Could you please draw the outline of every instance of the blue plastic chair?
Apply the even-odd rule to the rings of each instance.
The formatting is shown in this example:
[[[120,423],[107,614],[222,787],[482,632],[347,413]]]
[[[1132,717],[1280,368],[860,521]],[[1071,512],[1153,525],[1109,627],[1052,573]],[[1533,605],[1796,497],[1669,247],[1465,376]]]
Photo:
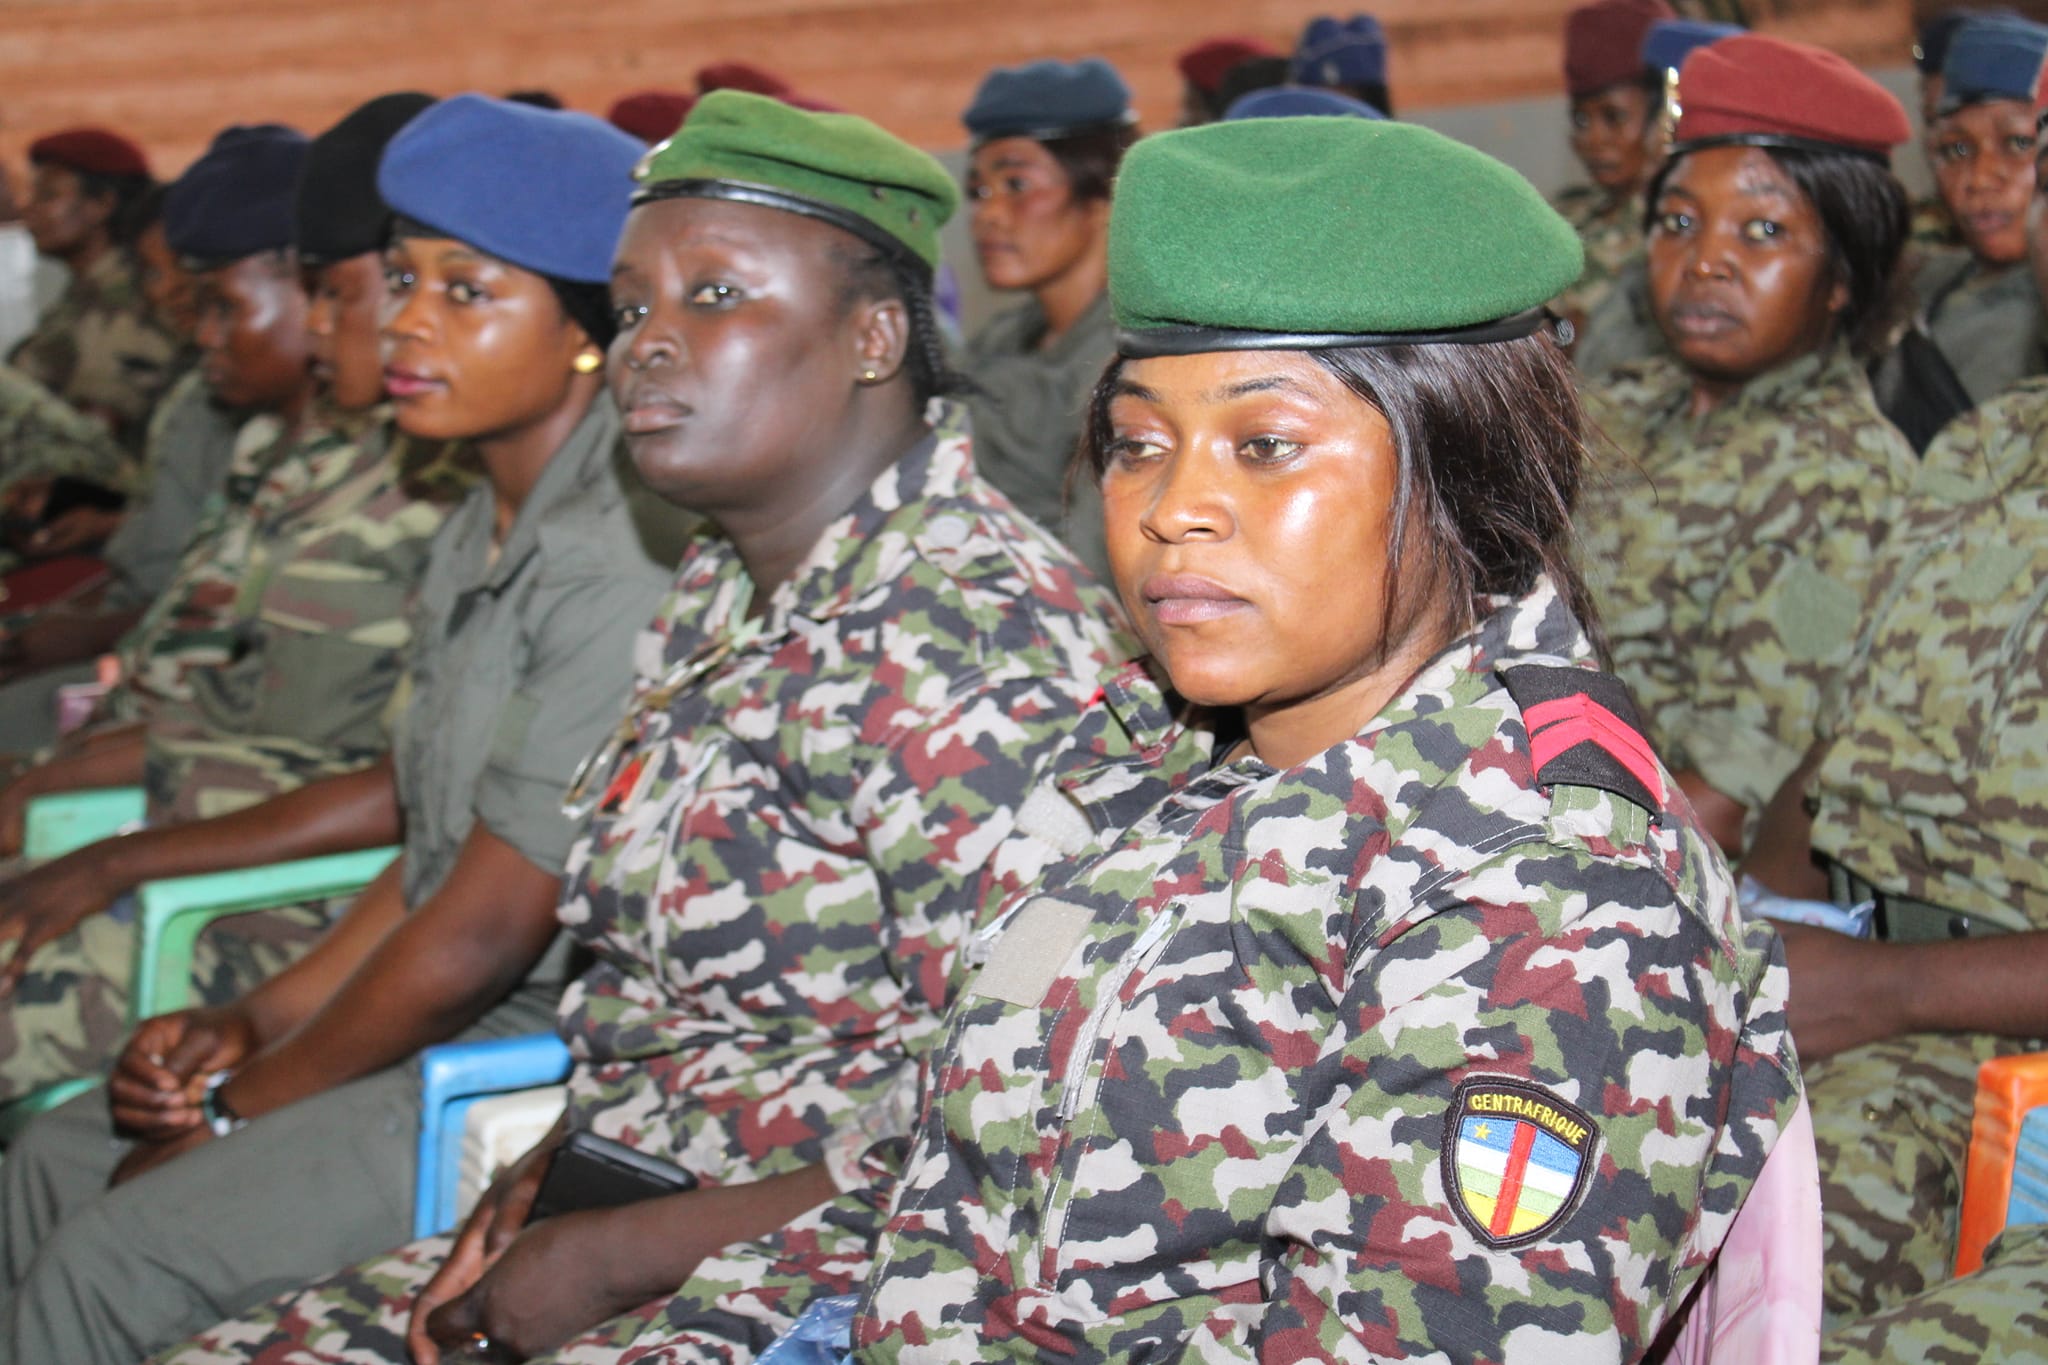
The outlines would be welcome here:
[[[567,1077],[572,1062],[568,1047],[553,1033],[541,1033],[516,1037],[440,1045],[422,1052],[421,1116],[414,1204],[413,1236],[416,1240],[450,1230],[458,1220],[461,1153],[466,1120],[473,1105],[489,1096],[559,1083]]]

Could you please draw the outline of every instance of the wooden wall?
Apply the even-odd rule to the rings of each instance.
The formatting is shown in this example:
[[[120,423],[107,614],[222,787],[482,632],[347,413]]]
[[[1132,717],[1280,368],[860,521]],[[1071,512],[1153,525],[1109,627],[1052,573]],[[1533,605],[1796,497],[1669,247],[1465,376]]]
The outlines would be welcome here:
[[[0,158],[17,164],[22,146],[38,132],[73,123],[100,122],[129,131],[148,146],[162,174],[175,173],[228,121],[279,120],[316,132],[369,94],[407,87],[442,93],[545,85],[581,108],[599,111],[618,93],[647,86],[688,86],[697,66],[739,57],[772,67],[811,93],[872,117],[934,151],[958,144],[957,114],[988,67],[1040,57],[1100,53],[1117,63],[1136,88],[1149,127],[1170,123],[1179,93],[1171,56],[1194,38],[1221,31],[1251,32],[1286,46],[1319,0],[1029,0],[959,3],[949,0],[0,0]],[[1561,17],[1574,0],[1368,0],[1394,35],[1394,99],[1406,109],[1489,102],[1556,91]],[[1906,61],[1912,0],[1745,0],[1758,26],[1826,44],[1867,65],[1896,66]],[[1738,0],[1690,0],[1693,8]]]

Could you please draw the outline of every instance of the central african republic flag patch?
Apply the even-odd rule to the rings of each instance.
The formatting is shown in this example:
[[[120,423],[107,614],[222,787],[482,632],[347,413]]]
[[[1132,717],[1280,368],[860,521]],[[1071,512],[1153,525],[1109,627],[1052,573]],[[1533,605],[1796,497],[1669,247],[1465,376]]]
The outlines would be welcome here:
[[[1496,1247],[1518,1246],[1541,1238],[1575,1208],[1589,1181],[1599,1130],[1584,1112],[1540,1085],[1508,1078],[1477,1078],[1460,1085],[1448,1117],[1442,1163],[1445,1188],[1461,1221],[1480,1239]]]

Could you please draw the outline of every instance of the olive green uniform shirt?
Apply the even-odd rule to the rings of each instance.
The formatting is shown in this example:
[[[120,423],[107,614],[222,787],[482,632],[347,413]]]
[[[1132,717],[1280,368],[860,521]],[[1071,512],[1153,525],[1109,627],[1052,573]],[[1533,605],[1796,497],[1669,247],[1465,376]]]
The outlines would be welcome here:
[[[1913,274],[1913,289],[1930,333],[1974,402],[1985,403],[2025,377],[2044,372],[2043,309],[2032,273],[2026,261],[2003,267],[1984,268],[1965,250],[1929,250]]]
[[[1107,581],[1107,557],[1102,535],[1100,494],[1091,478],[1068,478],[1083,428],[1089,395],[1114,352],[1114,329],[1106,293],[1098,298],[1051,347],[1039,347],[1047,329],[1043,311],[1032,299],[993,318],[968,345],[967,372],[982,392],[969,396],[976,469],[1033,520],[1059,535],[1097,576]]]
[[[143,607],[166,588],[207,507],[223,498],[223,484],[234,452],[236,434],[247,417],[217,405],[201,373],[194,368],[175,383],[152,414],[139,494],[132,498],[121,524],[103,547],[102,557],[117,573],[105,600],[111,608]]]
[[[633,642],[652,617],[668,585],[686,517],[648,493],[624,455],[617,412],[601,395],[532,488],[500,545],[493,546],[495,498],[487,484],[476,487],[450,517],[434,542],[413,609],[409,702],[398,723],[392,749],[400,797],[406,813],[404,893],[407,904],[417,906],[441,885],[476,821],[541,868],[560,873],[578,826],[560,807],[573,772],[621,715],[633,672]]]

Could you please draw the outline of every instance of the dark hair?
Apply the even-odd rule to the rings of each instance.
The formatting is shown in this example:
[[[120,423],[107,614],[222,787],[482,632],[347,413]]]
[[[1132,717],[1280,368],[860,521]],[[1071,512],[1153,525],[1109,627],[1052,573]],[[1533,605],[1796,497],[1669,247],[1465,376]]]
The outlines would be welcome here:
[[[149,174],[129,175],[104,174],[66,166],[76,175],[82,195],[93,198],[112,197],[113,205],[106,223],[109,240],[119,245],[130,245],[147,223],[136,225],[130,232],[130,224],[137,202],[158,185]]]
[[[529,88],[509,91],[502,97],[507,101],[550,110],[562,110],[565,106],[560,97],[550,90],[539,88]]]
[[[1660,73],[1646,69],[1634,77],[1606,85],[1569,98],[1568,107],[1575,111],[1580,104],[1619,89],[1632,89],[1641,91],[1647,98],[1642,127],[1647,128],[1664,114],[1665,81]]]
[[[1129,123],[1100,127],[1073,134],[1041,140],[1041,144],[1060,166],[1068,181],[1072,198],[1077,201],[1106,200],[1110,198],[1116,173],[1125,154],[1140,136],[1137,124]]]
[[[1396,619],[1401,567],[1413,543],[1427,576],[1422,590],[1440,592],[1470,624],[1486,616],[1488,596],[1525,594],[1546,574],[1604,657],[1605,641],[1591,599],[1571,557],[1571,512],[1585,469],[1582,415],[1572,366],[1547,330],[1528,337],[1496,343],[1366,347],[1310,351],[1307,355],[1387,418],[1399,464],[1385,600],[1388,621]],[[1081,453],[1098,478],[1106,468],[1111,437],[1108,412],[1123,360],[1108,367],[1091,396]]]
[[[1372,82],[1358,82],[1332,87],[1340,93],[1347,94],[1372,106],[1391,119],[1395,114],[1389,89],[1384,81]]]
[[[904,367],[912,383],[914,399],[921,407],[935,396],[974,392],[972,380],[952,368],[934,305],[931,273],[926,266],[883,251],[845,232],[845,245],[835,244],[834,256],[843,270],[842,309],[859,301],[902,300],[909,324]]]
[[[1231,66],[1219,82],[1213,95],[1203,95],[1212,120],[1221,119],[1232,103],[1247,93],[1288,84],[1292,63],[1286,56],[1260,57],[1255,56],[1240,61]]]
[[[169,188],[168,183],[151,183],[149,187],[118,208],[115,216],[110,222],[110,235],[115,241],[129,245],[136,243],[152,227],[160,222]]]
[[[1846,286],[1850,300],[1840,314],[1837,331],[1856,354],[1867,359],[1882,350],[1894,320],[1904,306],[1907,281],[1898,268],[1909,231],[1910,211],[1905,189],[1888,165],[1845,150],[1767,146],[1759,148],[1772,158],[1815,209],[1826,235],[1831,282]],[[1668,178],[1687,153],[1668,156],[1651,181],[1645,209],[1645,231],[1656,221],[1656,206]]]
[[[617,334],[617,315],[611,304],[608,285],[577,281],[541,274],[556,296],[565,315],[583,330],[595,347],[606,351]]]

